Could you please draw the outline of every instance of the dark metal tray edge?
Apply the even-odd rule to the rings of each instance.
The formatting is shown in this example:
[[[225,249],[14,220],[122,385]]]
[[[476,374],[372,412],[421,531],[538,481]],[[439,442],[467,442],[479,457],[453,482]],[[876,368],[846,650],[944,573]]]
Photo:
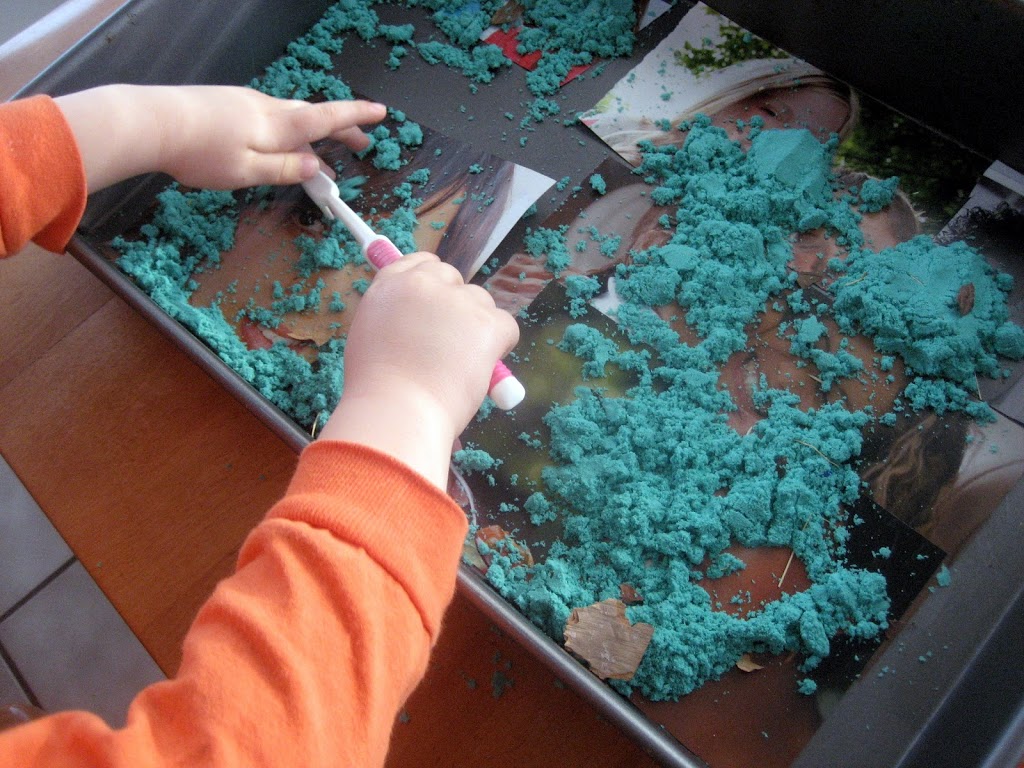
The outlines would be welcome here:
[[[644,749],[662,764],[679,768],[701,768],[705,765],[676,739],[648,719],[633,706],[587,670],[566,651],[532,625],[488,586],[484,580],[471,566],[461,562],[456,587],[497,626],[550,668],[553,673],[629,735]],[[109,260],[76,234],[67,250],[91,272],[174,344],[190,359],[241,403],[297,454],[313,441],[311,435],[301,430],[281,411],[264,398],[247,382],[229,367],[208,347],[175,320],[169,316]]]

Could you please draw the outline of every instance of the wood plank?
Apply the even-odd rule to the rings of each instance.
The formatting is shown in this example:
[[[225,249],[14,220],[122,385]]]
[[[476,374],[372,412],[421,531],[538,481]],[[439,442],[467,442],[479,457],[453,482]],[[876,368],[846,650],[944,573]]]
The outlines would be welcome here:
[[[230,572],[235,552],[248,531],[283,492],[297,457],[253,416],[120,299],[112,299],[0,391],[6,414],[0,426],[0,450],[63,536],[160,665],[168,673],[178,667],[181,639],[194,614],[219,578]]]
[[[52,254],[34,245],[29,245],[20,254],[0,260],[0,326],[3,330],[4,343],[0,347],[0,387],[10,382],[13,378],[113,296],[112,292],[71,256]]]

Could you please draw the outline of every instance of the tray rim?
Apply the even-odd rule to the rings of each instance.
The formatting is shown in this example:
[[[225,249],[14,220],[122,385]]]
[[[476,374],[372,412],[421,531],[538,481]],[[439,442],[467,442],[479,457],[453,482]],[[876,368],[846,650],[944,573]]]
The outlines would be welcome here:
[[[484,578],[470,565],[460,561],[456,584],[459,592],[588,702],[635,740],[637,744],[662,764],[676,768],[706,768],[706,764],[666,730],[648,718],[636,707],[589,671],[567,651],[537,628],[487,584]],[[68,252],[150,323],[208,375],[223,387],[298,455],[315,439],[299,428],[286,414],[263,397],[243,378],[228,366],[207,346],[177,321],[164,312],[153,300],[80,234],[76,233],[68,247]]]

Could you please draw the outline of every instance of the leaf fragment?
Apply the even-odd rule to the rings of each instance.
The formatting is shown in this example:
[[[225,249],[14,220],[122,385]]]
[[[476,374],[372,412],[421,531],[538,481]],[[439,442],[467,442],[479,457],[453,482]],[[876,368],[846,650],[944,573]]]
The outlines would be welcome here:
[[[969,282],[962,286],[958,292],[956,300],[959,311],[962,317],[968,314],[973,310],[975,300],[975,287],[973,283]]]
[[[630,605],[640,604],[644,602],[644,598],[636,589],[632,584],[626,583],[620,584],[620,597],[623,603]]]
[[[764,667],[754,662],[752,657],[748,653],[744,653],[736,663],[736,667],[742,671],[748,673],[763,669]]]
[[[518,21],[522,18],[525,8],[523,4],[517,0],[509,0],[505,4],[496,10],[492,16],[491,21],[492,24],[498,26],[505,24],[510,24]]]
[[[625,614],[626,604],[619,599],[609,599],[586,607],[573,609],[564,629],[565,648],[587,662],[592,672],[602,679],[629,680],[634,676],[654,633],[654,626],[644,623],[631,624]]]
[[[535,564],[531,552],[526,544],[517,540],[508,532],[498,525],[491,525],[480,528],[476,534],[477,547],[483,549],[483,558],[488,565],[490,564],[490,553],[494,551],[503,551],[508,552],[512,547],[518,553],[519,559],[516,565],[531,567]]]

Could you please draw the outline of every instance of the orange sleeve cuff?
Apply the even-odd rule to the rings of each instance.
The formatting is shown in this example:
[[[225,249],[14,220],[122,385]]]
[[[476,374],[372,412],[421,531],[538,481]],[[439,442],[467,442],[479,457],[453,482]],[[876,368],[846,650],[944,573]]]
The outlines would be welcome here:
[[[0,255],[10,255],[20,250],[30,240],[52,252],[63,252],[78,225],[85,208],[87,189],[84,167],[75,138],[63,114],[53,99],[43,94],[0,105],[0,237]]]

